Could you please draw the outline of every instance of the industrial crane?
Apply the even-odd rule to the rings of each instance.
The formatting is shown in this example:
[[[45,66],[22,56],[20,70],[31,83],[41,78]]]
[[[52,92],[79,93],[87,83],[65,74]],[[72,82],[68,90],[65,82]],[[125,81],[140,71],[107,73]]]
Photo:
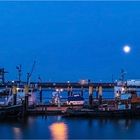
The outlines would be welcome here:
[[[35,60],[32,66],[31,71],[27,73],[27,85],[31,84],[30,83],[30,80],[34,70],[35,68],[36,62]]]

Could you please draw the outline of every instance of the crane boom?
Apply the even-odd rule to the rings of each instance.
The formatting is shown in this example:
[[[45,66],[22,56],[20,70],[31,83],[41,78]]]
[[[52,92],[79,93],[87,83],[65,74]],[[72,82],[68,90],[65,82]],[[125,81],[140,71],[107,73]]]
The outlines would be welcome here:
[[[35,68],[36,62],[35,60],[34,62],[31,69],[30,73],[27,73],[27,84],[31,83],[30,82],[30,79],[32,75]]]

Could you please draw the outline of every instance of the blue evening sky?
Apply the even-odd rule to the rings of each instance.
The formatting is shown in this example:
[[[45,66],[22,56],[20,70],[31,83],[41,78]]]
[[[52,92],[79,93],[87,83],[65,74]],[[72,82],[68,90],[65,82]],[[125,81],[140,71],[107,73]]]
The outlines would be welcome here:
[[[111,81],[112,75],[113,74],[115,79],[119,78],[120,71],[123,67],[127,72],[127,78],[140,79],[140,2],[95,2],[92,1],[88,2],[0,2],[0,66],[5,67],[8,72],[7,78],[11,80],[17,78],[16,64],[22,64],[23,70],[22,78],[25,79],[26,73],[30,70],[34,60],[37,61],[35,70],[33,74],[33,79],[36,80],[39,74],[44,81],[50,80],[53,81],[77,81],[81,79],[90,79],[93,81],[97,81],[101,80],[106,81]],[[132,51],[128,54],[123,53],[122,48],[126,44],[131,46]]]

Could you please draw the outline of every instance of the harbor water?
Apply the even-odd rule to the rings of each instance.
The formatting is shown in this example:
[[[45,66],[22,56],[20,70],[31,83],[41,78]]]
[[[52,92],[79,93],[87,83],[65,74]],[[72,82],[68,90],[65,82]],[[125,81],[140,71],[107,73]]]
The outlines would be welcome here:
[[[1,131],[0,139],[47,139],[58,140],[77,139],[140,139],[140,132],[139,134],[140,126],[140,119],[125,119],[97,118],[87,118],[79,117],[71,118],[67,118],[60,116],[29,116],[29,117],[22,119],[17,120],[17,118],[10,120],[0,121],[0,133]],[[47,103],[51,100],[52,96],[52,90],[48,91],[43,91],[43,103]],[[103,97],[108,99],[109,98],[114,98],[114,93],[112,92],[107,92],[103,91]],[[67,92],[63,92],[59,94],[61,94],[62,98],[67,98]],[[84,91],[84,97],[87,101],[88,99],[88,91]],[[36,93],[36,98],[39,103],[39,93]],[[96,93],[93,93],[94,97],[95,97]]]
[[[0,122],[0,133],[1,131],[0,139],[48,139],[57,140],[78,139],[122,139],[120,138],[129,139],[135,139],[133,138],[139,139],[140,137],[140,132],[139,134],[140,126],[140,120],[138,119],[130,119],[132,120],[126,119],[103,119],[83,118],[64,118],[60,116],[41,116],[31,117],[31,116],[23,120],[16,121]]]

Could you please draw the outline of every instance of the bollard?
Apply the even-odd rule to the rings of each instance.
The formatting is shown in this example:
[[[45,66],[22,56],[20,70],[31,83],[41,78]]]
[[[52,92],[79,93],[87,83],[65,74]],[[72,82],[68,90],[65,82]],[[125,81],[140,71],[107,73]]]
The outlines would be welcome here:
[[[13,105],[16,105],[17,103],[17,87],[15,86],[14,85],[12,89],[13,97]]]
[[[25,95],[25,104],[24,108],[25,106],[25,111],[27,111],[28,107],[28,97],[29,89],[28,85],[25,85],[24,89]]]
[[[93,86],[89,86],[89,105],[91,106],[92,105],[93,97]]]
[[[96,99],[98,99],[98,95],[99,91],[98,87],[96,87]]]
[[[81,88],[81,95],[83,98],[83,85]]]
[[[42,103],[42,87],[40,85],[39,89],[40,99],[40,103]]]
[[[70,91],[70,96],[73,96],[73,90],[72,92],[73,88],[71,86]]]
[[[58,108],[62,107],[61,106],[60,95],[60,91],[58,91],[58,95],[57,99],[58,97],[57,102]]]
[[[102,86],[99,86],[99,103],[101,106],[102,102]]]
[[[69,86],[67,89],[68,93],[68,97],[69,97],[71,93],[70,88]]]

